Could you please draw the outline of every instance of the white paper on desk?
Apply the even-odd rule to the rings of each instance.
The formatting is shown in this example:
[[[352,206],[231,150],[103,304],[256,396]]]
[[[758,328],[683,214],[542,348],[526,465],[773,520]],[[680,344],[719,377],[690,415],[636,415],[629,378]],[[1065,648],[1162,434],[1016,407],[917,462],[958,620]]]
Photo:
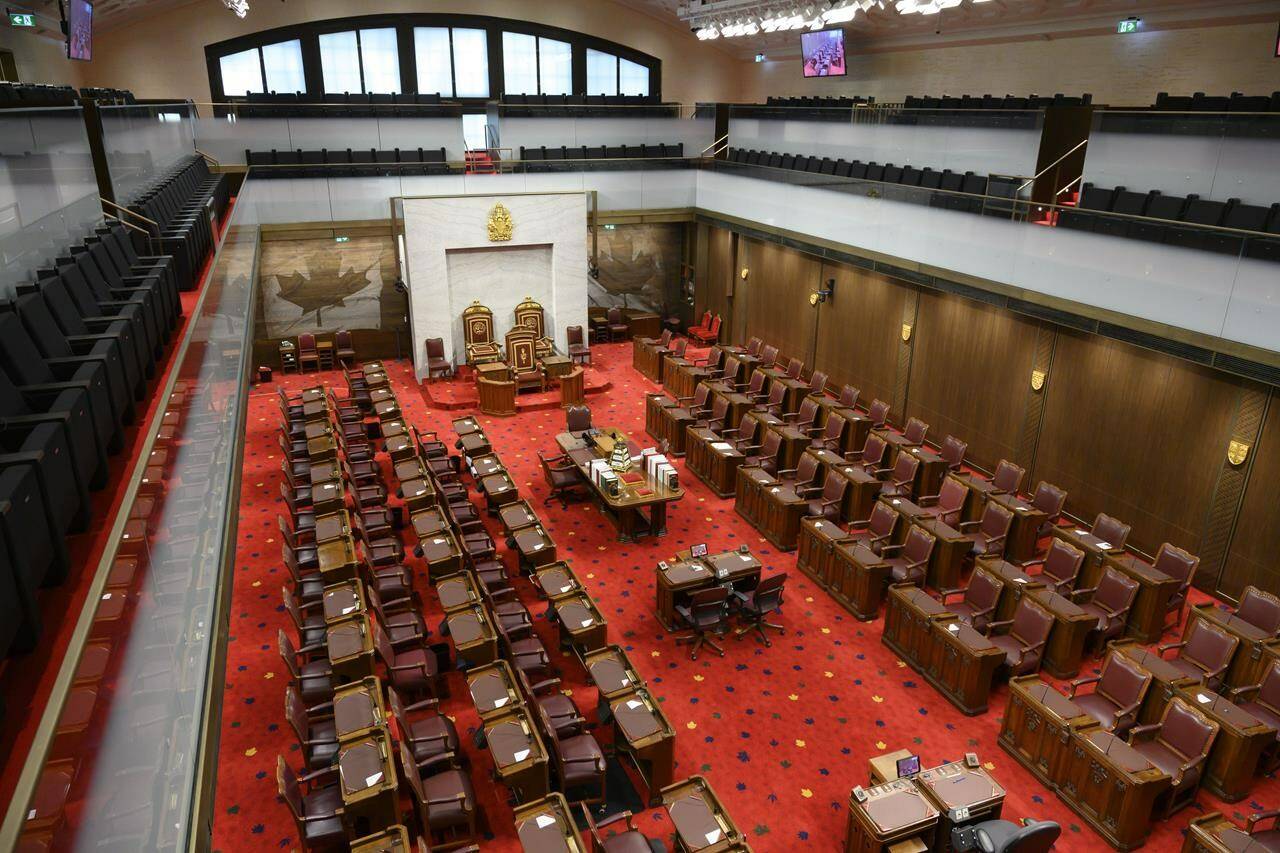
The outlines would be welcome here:
[[[706,833],[705,836],[708,844],[714,844],[718,842],[722,835],[722,831],[718,829]]]
[[[960,629],[957,623],[952,623],[947,626],[947,630],[953,633],[958,633]]]
[[[1208,704],[1213,701],[1212,697],[1203,693],[1198,693],[1196,698],[1200,703],[1204,704]]]
[[[744,554],[740,554],[740,559],[744,561],[749,562],[753,559],[750,555]]]
[[[371,787],[381,781],[383,777],[383,773],[380,771],[366,777],[364,781],[366,789],[367,788]]]
[[[1083,529],[1075,529],[1075,534],[1083,536],[1084,535],[1088,535],[1088,531]]]
[[[1016,507],[1016,511],[1025,513],[1030,511],[1030,507],[1020,505]]]
[[[541,829],[555,824],[556,820],[548,815],[537,815],[535,818],[535,823],[537,828]]]
[[[633,710],[643,706],[643,702],[634,699],[632,700],[628,700],[627,705],[628,709]]]
[[[494,707],[499,708],[503,707],[509,701],[509,697],[504,696],[498,698],[494,700]]]
[[[771,490],[771,493],[777,493],[781,490],[777,487],[773,487]]]
[[[629,684],[629,676],[621,676],[620,683],[624,686]]]
[[[433,543],[439,545],[439,544],[443,544],[446,540],[443,538],[438,537],[434,539],[433,538]]]
[[[357,609],[357,605],[352,604],[342,608],[342,614],[345,615],[350,613]]]
[[[900,499],[893,499],[892,502],[893,505],[896,506],[900,505],[901,502]]]
[[[534,550],[538,550],[543,548],[544,546],[545,548],[545,543],[540,542],[536,544],[535,543]]]
[[[1099,540],[1097,544],[1101,549],[1106,550],[1111,550],[1113,546],[1111,543]]]
[[[721,452],[731,450],[731,445],[726,442],[711,442],[711,448]]]
[[[531,751],[528,749],[523,749],[525,750],[520,750],[514,753],[513,757],[515,761],[519,762],[524,760],[530,755]]]
[[[560,587],[560,591],[563,593],[568,591],[572,588],[571,585],[566,584]]]
[[[583,627],[587,627],[593,624],[593,618],[589,618],[582,620],[581,625]]]
[[[1014,578],[1014,583],[1024,584],[1028,581],[1026,580],[1028,579],[1019,577],[1020,578]]]

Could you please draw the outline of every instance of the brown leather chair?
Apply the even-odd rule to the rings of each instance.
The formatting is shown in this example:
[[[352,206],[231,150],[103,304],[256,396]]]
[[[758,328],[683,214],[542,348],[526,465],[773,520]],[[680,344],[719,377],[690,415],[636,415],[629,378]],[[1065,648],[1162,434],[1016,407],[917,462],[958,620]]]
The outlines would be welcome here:
[[[824,449],[839,453],[844,443],[849,421],[843,416],[837,412],[830,412],[820,432],[814,435],[809,445],[816,449]]]
[[[968,489],[962,482],[948,477],[943,479],[938,495],[918,496],[915,501],[926,513],[929,517],[935,518],[954,528],[959,522],[968,494]]]
[[[1280,764],[1280,662],[1276,662],[1267,670],[1259,684],[1242,686],[1229,691],[1229,697],[1237,706],[1277,731],[1277,738],[1267,750],[1267,766],[1273,768]]]
[[[762,444],[745,455],[741,467],[757,467],[762,469],[764,473],[774,476],[778,474],[777,462],[781,447],[781,437],[776,431],[770,430],[765,433]]]
[[[346,831],[340,815],[344,803],[335,765],[307,774],[296,774],[287,765],[283,756],[277,756],[276,776],[278,793],[289,809],[294,819],[298,837],[306,850],[336,850],[347,849]]]
[[[1224,632],[1204,620],[1195,620],[1190,623],[1182,641],[1157,646],[1162,657],[1167,651],[1178,650],[1178,656],[1167,660],[1178,672],[1202,683],[1210,690],[1217,691],[1222,684],[1222,678],[1230,664],[1239,644],[1239,638]]]
[[[740,452],[757,447],[754,443],[760,427],[760,423],[748,413],[741,416],[737,426],[723,429],[720,433],[721,439],[729,442]]]
[[[735,390],[752,400],[753,406],[764,403],[768,396],[764,389],[767,375],[759,371],[753,371],[747,383],[735,385]]]
[[[629,333],[629,327],[623,317],[621,309],[616,307],[608,308],[607,315],[607,322],[606,326],[610,341],[626,340]]]
[[[566,411],[566,429],[569,433],[577,435],[592,428],[592,419],[590,407],[585,406],[571,406]]]
[[[759,356],[762,346],[762,340],[758,337],[750,337],[745,347],[746,353],[753,356]]]
[[[561,790],[571,802],[604,804],[606,794],[606,760],[602,749],[592,734],[587,731],[586,721],[579,716],[578,722],[566,726],[563,722],[559,725],[549,717],[543,705],[539,703],[533,706],[540,723],[541,734],[549,741]],[[584,796],[571,798],[567,795],[572,791],[585,792]]]
[[[309,706],[318,705],[331,700],[336,682],[329,661],[321,653],[327,656],[327,650],[323,647],[306,647],[300,651],[295,649],[292,642],[283,630],[278,630],[278,646],[280,655],[292,684],[296,687],[304,702]]]
[[[894,443],[900,447],[913,447],[923,445],[926,438],[929,427],[927,423],[918,418],[911,417],[908,422],[901,436],[894,436]]]
[[[985,506],[979,520],[960,523],[959,529],[971,543],[970,555],[975,558],[985,556],[1002,556],[1013,518],[1013,513],[1005,507],[990,500]]]
[[[319,371],[319,357],[315,335],[310,333],[303,333],[298,336],[298,360],[301,371],[305,373],[308,367]]]
[[[696,661],[698,653],[703,646],[708,646],[723,658],[725,650],[711,638],[711,634],[722,634],[727,629],[729,589],[721,586],[714,586],[693,592],[686,604],[678,604],[675,609],[679,622],[693,632],[676,638],[677,645],[692,644],[690,659]]]
[[[989,640],[1004,652],[1006,657],[1002,667],[1012,677],[1033,673],[1039,670],[1045,646],[1054,623],[1054,617],[1029,597],[1024,595],[1020,600],[1012,619],[990,622],[987,627]],[[1006,627],[1010,628],[1007,634],[991,633]]]
[[[962,469],[967,450],[967,443],[952,435],[947,435],[940,450],[940,454],[946,463],[950,471],[957,472]]]
[[[408,587],[408,594],[403,594],[385,604],[378,587],[386,586],[385,582],[374,582],[365,585],[365,592],[371,612],[386,631],[394,647],[421,641],[431,634],[422,615],[422,605],[412,587]],[[404,581],[409,582],[408,572],[405,573]]]
[[[414,762],[419,763],[435,759],[446,753],[459,754],[459,736],[453,720],[439,712],[439,699],[428,698],[406,706],[395,688],[387,687],[387,698],[391,716],[395,719],[400,741],[406,745]],[[431,710],[435,713],[418,716],[418,712]]]
[[[848,384],[842,386],[838,399],[838,405],[840,408],[855,409],[860,395],[860,389]]]
[[[349,367],[354,366],[356,359],[356,352],[354,349],[352,333],[348,330],[338,330],[335,334],[335,357],[340,364]]]
[[[874,399],[868,411],[868,416],[873,428],[882,428],[887,421],[890,410],[890,404],[878,399]]]
[[[771,646],[771,641],[765,633],[765,627],[785,634],[785,627],[767,621],[768,617],[780,610],[783,603],[783,592],[787,577],[787,573],[778,573],[763,579],[754,590],[746,591],[734,590],[732,594],[737,606],[739,620],[744,623],[737,628],[736,635],[740,637],[745,634],[752,631],[756,632],[758,640],[766,646]]]
[[[1174,698],[1166,706],[1160,722],[1135,727],[1130,730],[1129,743],[1137,752],[1172,778],[1173,784],[1161,797],[1158,806],[1161,816],[1166,819],[1183,807],[1193,801],[1200,784],[1203,766],[1219,729],[1218,725],[1180,698]]]
[[[425,342],[427,359],[429,379],[439,376],[447,377],[453,375],[453,366],[446,356],[442,337],[427,338]]]
[[[502,655],[517,673],[524,673],[535,680],[540,680],[545,676],[552,674],[551,658],[543,644],[534,631],[532,624],[527,624],[509,627],[495,621],[495,627],[499,638]]]
[[[583,480],[577,467],[566,454],[549,458],[539,451],[538,456],[549,493],[543,502],[544,506],[558,499],[563,507],[567,509],[568,500],[570,496],[586,497],[587,484]]]
[[[412,799],[417,807],[420,824],[433,839],[433,850],[477,840],[476,823],[477,801],[469,776],[456,767],[456,755],[451,752],[445,752],[421,761],[416,761],[407,743],[401,741],[399,747],[400,765]],[[436,843],[437,833],[445,837],[444,843]]]
[[[1076,590],[1072,596],[1073,600],[1090,595],[1089,600],[1079,604],[1084,611],[1097,620],[1090,630],[1086,641],[1099,648],[1104,647],[1106,643],[1122,634],[1139,588],[1138,582],[1108,565],[1095,588]]]
[[[376,621],[372,621],[374,652],[385,668],[385,677],[392,687],[415,698],[441,695],[442,681],[435,656],[422,640],[413,644],[404,644],[399,648],[393,647],[387,633]]]
[[[1022,568],[1030,574],[1036,574],[1039,580],[1056,593],[1069,596],[1070,592],[1074,587],[1084,562],[1085,555],[1083,551],[1060,539],[1054,539],[1051,543],[1044,559],[1023,563]],[[1040,571],[1036,573],[1029,572],[1032,566],[1040,566]]]
[[[989,481],[981,478],[976,474],[970,475],[969,480],[971,485],[984,494],[1007,494],[1016,495],[1025,474],[1025,469],[1005,459],[1000,459],[992,477]]]
[[[1138,711],[1152,682],[1153,676],[1125,655],[1113,652],[1106,657],[1100,675],[1077,679],[1070,682],[1069,698],[1083,711],[1095,720],[1106,730],[1122,737],[1136,722]],[[1082,694],[1078,690],[1087,683],[1096,685],[1091,692]]]
[[[584,804],[582,808],[592,841],[593,848],[604,853],[651,853],[652,849],[649,838],[635,828],[632,812],[624,810],[598,821],[593,816],[590,809]],[[606,836],[600,831],[621,821],[625,828],[621,831],[614,829]]]
[[[776,366],[778,362],[779,352],[778,347],[771,345],[764,345],[760,353],[760,366],[764,368],[768,368]]]
[[[1188,592],[1200,562],[1200,558],[1166,542],[1161,545],[1157,552],[1153,565],[1154,569],[1169,577],[1178,579],[1180,585],[1170,594],[1166,608],[1166,624],[1169,612],[1175,614],[1174,627],[1182,622],[1182,612],[1187,602]]]
[[[885,474],[891,473],[892,469],[882,467],[887,446],[886,442],[879,436],[873,434],[868,436],[862,449],[851,453],[846,456],[849,461],[856,461],[860,463],[866,473],[881,479]]]
[[[1236,617],[1270,636],[1280,636],[1280,598],[1251,585],[1245,589],[1235,613]]]
[[[726,427],[729,409],[729,401],[727,397],[717,395],[712,402],[711,409],[706,418],[695,421],[694,426],[706,428],[717,434]]]
[[[1046,517],[1038,532],[1040,536],[1048,535],[1057,524],[1061,516],[1067,495],[1065,491],[1045,481],[1040,481],[1037,486],[1031,502],[1035,508],[1045,513]]]
[[[879,494],[890,497],[912,497],[914,490],[914,485],[920,465],[919,459],[911,453],[899,452],[888,478],[882,485]],[[877,470],[875,475],[880,475],[881,471]]]
[[[800,378],[804,368],[804,362],[796,358],[791,358],[788,363],[785,376],[790,379],[796,380]]]
[[[309,708],[294,685],[286,685],[285,716],[296,737],[302,753],[305,768],[310,772],[330,765],[338,751],[338,742],[331,703],[323,703]]]
[[[566,328],[568,355],[572,363],[587,364],[591,363],[591,357],[589,345],[585,341],[583,329],[581,325],[573,325]]]
[[[994,613],[1004,586],[1004,582],[982,568],[978,568],[973,573],[967,586],[961,588],[940,590],[938,600],[962,621],[979,631],[984,631]],[[961,601],[948,603],[948,598],[960,594],[964,595]]]
[[[324,580],[314,566],[309,570],[305,572],[299,569],[292,550],[287,543],[281,542],[281,556],[294,584],[293,591],[299,602],[300,609],[313,606],[319,602],[323,594]]]
[[[524,671],[516,671],[515,676],[528,707],[537,707],[544,716],[550,727],[557,737],[568,737],[581,730],[586,725],[586,721],[571,698],[560,690],[561,679],[550,677],[532,683]]]
[[[878,555],[882,553],[883,548],[890,542],[900,518],[899,514],[884,502],[876,501],[868,519],[852,521],[849,526],[851,535],[838,541],[860,544]]]
[[[791,486],[798,493],[807,488],[819,486],[818,479],[821,473],[819,464],[816,458],[809,454],[805,454],[800,457],[795,469],[778,469],[775,475],[780,482]]]
[[[764,401],[756,403],[753,407],[756,411],[763,411],[781,418],[784,411],[786,392],[786,386],[778,382],[773,382],[770,387],[768,394]]]
[[[801,403],[799,410],[795,413],[783,413],[782,419],[800,432],[813,436],[822,429],[815,426],[819,410],[819,405],[813,397],[806,397]]]
[[[327,625],[323,615],[319,611],[321,603],[318,597],[306,609],[305,613],[288,587],[281,587],[284,608],[289,615],[296,628],[301,647],[321,647],[326,643]]]
[[[817,486],[796,490],[799,496],[808,498],[805,514],[811,518],[822,518],[834,524],[839,523],[845,497],[849,484],[847,479],[837,470],[829,470],[819,491]]]
[[[1248,846],[1243,849],[1250,850],[1257,849],[1258,853],[1280,853],[1280,820],[1280,809],[1273,809],[1253,814],[1247,818],[1245,831],[1248,837]],[[1271,820],[1271,829],[1259,829],[1259,825]]]
[[[828,379],[828,374],[824,372],[815,370],[811,375],[809,386],[809,395],[820,398],[826,396],[826,386]]]
[[[1100,512],[1095,520],[1091,529],[1092,535],[1110,544],[1114,549],[1119,550],[1124,549],[1131,527],[1115,518]]]
[[[880,554],[890,568],[889,584],[908,583],[923,586],[928,565],[936,540],[932,534],[918,526],[911,525],[904,543],[884,545],[880,550]]]

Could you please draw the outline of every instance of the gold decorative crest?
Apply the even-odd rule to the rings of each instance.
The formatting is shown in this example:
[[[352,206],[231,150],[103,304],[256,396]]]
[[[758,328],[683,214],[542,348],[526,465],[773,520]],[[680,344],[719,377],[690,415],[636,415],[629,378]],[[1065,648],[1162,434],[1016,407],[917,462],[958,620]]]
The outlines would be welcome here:
[[[903,323],[901,329],[901,338],[903,342],[909,342],[912,334],[913,328],[912,324],[907,324]]]
[[[512,240],[513,228],[513,222],[510,212],[500,201],[492,207],[489,213],[487,224],[489,242],[505,242]]]
[[[1044,386],[1046,375],[1045,371],[1037,370],[1033,370],[1031,374],[1031,381],[1030,379],[1031,388],[1035,391],[1040,391]]]
[[[1228,460],[1232,466],[1237,467],[1241,465],[1246,459],[1250,449],[1250,445],[1244,443],[1236,440],[1230,440],[1227,455]]]

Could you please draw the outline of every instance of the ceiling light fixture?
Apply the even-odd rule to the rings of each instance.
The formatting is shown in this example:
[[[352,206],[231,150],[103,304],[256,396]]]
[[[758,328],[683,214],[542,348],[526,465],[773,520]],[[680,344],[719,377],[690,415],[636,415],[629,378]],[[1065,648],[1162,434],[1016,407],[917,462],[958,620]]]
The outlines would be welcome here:
[[[249,10],[249,4],[248,0],[223,0],[225,7],[232,12],[239,18],[245,18]]]

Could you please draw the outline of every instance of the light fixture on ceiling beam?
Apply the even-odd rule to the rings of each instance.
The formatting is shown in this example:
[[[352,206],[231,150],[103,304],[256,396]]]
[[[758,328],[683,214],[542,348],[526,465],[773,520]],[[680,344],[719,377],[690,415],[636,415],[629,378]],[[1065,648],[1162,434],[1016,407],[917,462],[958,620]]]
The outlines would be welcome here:
[[[249,4],[248,0],[223,0],[225,7],[232,12],[239,18],[245,18],[249,10]]]

